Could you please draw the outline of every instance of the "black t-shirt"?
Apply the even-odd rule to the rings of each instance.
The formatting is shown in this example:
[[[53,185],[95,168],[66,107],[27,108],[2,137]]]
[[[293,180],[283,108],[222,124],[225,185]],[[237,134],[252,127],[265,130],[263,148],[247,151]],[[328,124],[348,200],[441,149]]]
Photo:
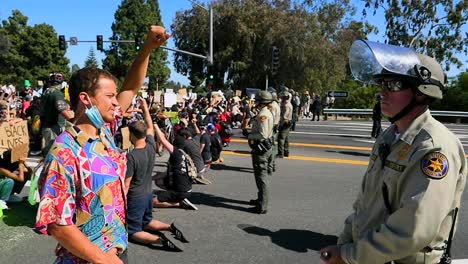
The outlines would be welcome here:
[[[203,133],[200,139],[200,144],[205,144],[204,148],[202,152],[210,152],[211,144],[211,134],[210,136],[209,132]]]
[[[175,146],[174,149],[170,156],[169,161],[170,177],[171,175],[173,181],[172,190],[178,192],[186,192],[192,189],[192,184],[191,180],[188,175],[185,158],[180,150]]]
[[[155,153],[156,153],[154,145],[155,144],[154,137],[150,136],[146,136],[146,141],[147,143],[145,148],[138,149],[136,148],[131,151],[126,155],[128,160],[127,165],[126,177],[132,177],[131,183],[127,197],[130,199],[138,199],[143,198],[152,193],[152,173],[155,162]]]
[[[197,173],[204,169],[204,162],[200,152],[200,135],[196,135],[195,137],[191,139],[187,139],[185,142],[184,150],[192,159],[197,169]]]
[[[17,170],[19,166],[19,162],[11,163],[11,150],[8,150],[3,153],[2,157],[0,157],[0,168],[3,168],[13,172]]]
[[[66,109],[66,104],[64,100],[64,95],[58,88],[54,86],[55,87],[48,88],[45,93],[41,98],[41,106],[42,110],[41,115],[41,123],[43,127],[52,127],[60,123],[64,123],[64,119],[60,113]]]

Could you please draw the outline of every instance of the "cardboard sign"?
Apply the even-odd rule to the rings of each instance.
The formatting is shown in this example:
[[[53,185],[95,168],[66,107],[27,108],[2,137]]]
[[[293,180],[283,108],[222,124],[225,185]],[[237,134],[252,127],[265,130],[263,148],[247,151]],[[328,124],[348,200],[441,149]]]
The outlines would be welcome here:
[[[18,146],[12,149],[11,156],[11,162],[13,163],[22,159],[22,160],[26,160],[28,156],[29,150],[29,143]]]
[[[177,95],[177,101],[178,103],[182,103],[186,100],[184,99],[185,97],[186,96],[179,93]]]
[[[154,94],[154,102],[156,103],[160,103],[161,101],[162,91],[155,91]]]
[[[241,97],[242,95],[242,91],[240,90],[236,90],[235,92],[235,96]]]
[[[21,121],[14,124],[9,124],[8,122],[4,122],[0,126],[0,154],[8,150],[12,150],[12,162],[16,162],[22,157],[27,157],[29,150],[29,137],[27,125],[27,121]]]
[[[127,127],[123,127],[122,129],[121,127],[122,141],[122,149],[127,150],[129,149],[131,145],[130,138],[129,128]]]
[[[187,95],[188,94],[186,89],[184,88],[178,90],[178,94],[183,95],[185,98]]]
[[[212,92],[211,97],[210,104],[211,106],[215,106],[219,104],[223,99],[223,97],[222,93],[218,92]]]
[[[177,103],[177,95],[173,93],[167,93],[167,91],[164,95],[164,107],[168,107],[169,108],[173,106],[173,105]]]

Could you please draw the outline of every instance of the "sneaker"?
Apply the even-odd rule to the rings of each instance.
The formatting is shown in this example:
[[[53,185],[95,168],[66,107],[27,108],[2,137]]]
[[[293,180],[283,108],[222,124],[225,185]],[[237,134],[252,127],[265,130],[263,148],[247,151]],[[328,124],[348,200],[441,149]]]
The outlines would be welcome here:
[[[175,226],[175,223],[172,223],[170,227],[170,230],[172,234],[173,234],[176,239],[184,243],[188,243],[189,242],[185,237],[181,231]]]
[[[12,194],[9,198],[7,202],[10,203],[18,203],[23,201],[23,197],[20,197],[14,194]]]
[[[198,208],[186,198],[184,199],[180,202],[181,209],[182,208],[188,210],[198,210]]]
[[[195,182],[201,184],[208,185],[212,183],[212,182],[207,179],[206,178],[202,176],[197,176],[199,177],[194,178]]]
[[[42,151],[40,150],[36,150],[38,151],[30,151],[30,155],[33,156],[37,156],[42,154]]]
[[[171,239],[163,234],[160,234],[160,239],[163,246],[163,248],[164,248],[171,251],[181,252],[183,251],[183,247],[176,241]]]
[[[275,158],[281,158],[282,160],[283,156],[284,155],[279,154],[275,156],[277,157]]]

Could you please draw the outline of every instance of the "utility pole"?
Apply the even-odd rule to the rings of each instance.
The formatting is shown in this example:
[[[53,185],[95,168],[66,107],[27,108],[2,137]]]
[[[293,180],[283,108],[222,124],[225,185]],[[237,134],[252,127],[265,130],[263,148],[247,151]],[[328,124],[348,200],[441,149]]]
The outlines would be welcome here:
[[[210,24],[209,49],[209,54],[208,61],[210,65],[213,65],[213,9],[211,3],[210,6]]]

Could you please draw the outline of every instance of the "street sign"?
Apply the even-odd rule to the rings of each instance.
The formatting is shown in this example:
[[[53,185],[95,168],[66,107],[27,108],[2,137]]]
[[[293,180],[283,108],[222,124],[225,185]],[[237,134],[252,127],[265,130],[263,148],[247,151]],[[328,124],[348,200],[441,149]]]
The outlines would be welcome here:
[[[346,91],[328,91],[328,97],[344,97],[342,98],[348,97],[348,92]]]
[[[78,40],[77,37],[70,37],[70,45],[77,45],[78,44]]]

